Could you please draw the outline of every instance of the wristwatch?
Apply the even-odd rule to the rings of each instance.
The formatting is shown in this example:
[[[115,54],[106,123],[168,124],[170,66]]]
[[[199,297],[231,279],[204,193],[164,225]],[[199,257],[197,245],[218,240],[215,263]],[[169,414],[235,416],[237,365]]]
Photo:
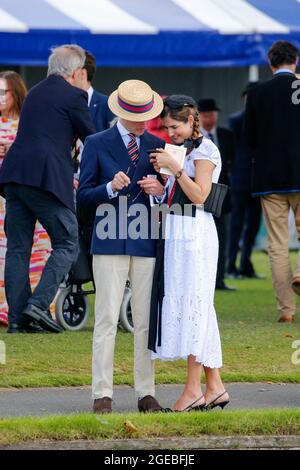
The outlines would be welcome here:
[[[174,176],[176,180],[177,180],[181,177],[184,170],[185,169],[182,169],[178,171]]]

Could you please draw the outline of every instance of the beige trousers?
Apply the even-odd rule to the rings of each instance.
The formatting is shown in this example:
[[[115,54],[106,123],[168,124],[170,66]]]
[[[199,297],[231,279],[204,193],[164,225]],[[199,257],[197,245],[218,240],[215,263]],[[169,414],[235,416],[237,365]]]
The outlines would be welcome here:
[[[288,244],[289,243],[288,218],[290,207],[294,213],[298,239],[300,239],[300,193],[290,193],[286,194],[273,194],[261,197],[261,200],[264,218],[268,234],[268,251],[272,275],[273,285],[275,292],[280,316],[287,315],[294,315],[296,308],[295,295],[292,290],[291,285],[291,281],[294,276],[300,276],[300,250],[298,254],[296,270],[292,273]]]
[[[93,255],[93,269],[96,288],[95,307],[95,322],[93,340],[92,387],[92,395],[94,399],[113,396],[113,368],[115,341],[120,308],[127,279],[130,279],[132,292],[131,305],[134,327],[134,379],[136,395],[140,397],[147,395],[154,395],[154,363],[151,359],[151,354],[147,347],[152,283],[155,263],[155,258],[120,255]]]

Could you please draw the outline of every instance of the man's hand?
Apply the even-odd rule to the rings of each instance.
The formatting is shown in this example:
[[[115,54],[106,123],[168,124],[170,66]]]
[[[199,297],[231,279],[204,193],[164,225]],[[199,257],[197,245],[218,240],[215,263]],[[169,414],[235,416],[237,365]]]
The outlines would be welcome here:
[[[125,187],[129,187],[128,186],[130,183],[130,179],[124,172],[120,171],[114,175],[114,177],[112,181],[112,185],[111,186],[113,191],[116,192],[121,190]]]
[[[156,158],[153,153],[151,154],[150,155],[150,163],[152,163],[154,168],[157,173],[160,173],[160,168],[157,163]]]
[[[143,177],[143,179],[138,181],[137,184],[139,184],[146,194],[154,196],[162,196],[164,193],[164,186],[155,178],[147,177]]]

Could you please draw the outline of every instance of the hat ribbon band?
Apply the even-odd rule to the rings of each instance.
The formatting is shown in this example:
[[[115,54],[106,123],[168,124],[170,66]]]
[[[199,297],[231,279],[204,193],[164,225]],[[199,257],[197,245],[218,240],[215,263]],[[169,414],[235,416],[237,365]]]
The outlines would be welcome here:
[[[118,96],[118,103],[121,108],[129,112],[136,113],[144,113],[151,110],[153,107],[154,103],[154,99],[152,97],[152,100],[148,103],[144,105],[133,105],[129,104],[124,101]]]

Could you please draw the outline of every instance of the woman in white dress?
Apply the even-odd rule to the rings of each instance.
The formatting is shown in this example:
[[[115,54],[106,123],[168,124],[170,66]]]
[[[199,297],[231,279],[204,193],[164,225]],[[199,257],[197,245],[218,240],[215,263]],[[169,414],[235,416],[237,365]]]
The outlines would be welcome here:
[[[219,369],[222,365],[222,356],[219,332],[214,305],[214,296],[218,254],[218,240],[213,215],[203,210],[203,204],[211,189],[212,182],[217,182],[221,171],[221,159],[218,149],[211,140],[200,135],[197,106],[193,98],[182,95],[172,95],[166,99],[161,117],[173,143],[178,144],[189,141],[189,148],[182,168],[170,154],[162,149],[150,156],[157,169],[168,168],[174,176],[169,177],[167,188],[168,205],[172,205],[175,195],[181,190],[189,202],[193,204],[193,216],[189,215],[167,214],[165,224],[165,235],[163,256],[158,256],[155,276],[153,285],[149,340],[149,345],[154,359],[171,360],[182,358],[187,359],[187,380],[182,394],[173,407],[174,411],[208,410],[218,406],[224,407],[229,401],[229,396],[220,378]],[[201,386],[201,379],[203,368],[206,376],[206,390],[204,395]],[[162,284],[163,288],[156,287]]]

